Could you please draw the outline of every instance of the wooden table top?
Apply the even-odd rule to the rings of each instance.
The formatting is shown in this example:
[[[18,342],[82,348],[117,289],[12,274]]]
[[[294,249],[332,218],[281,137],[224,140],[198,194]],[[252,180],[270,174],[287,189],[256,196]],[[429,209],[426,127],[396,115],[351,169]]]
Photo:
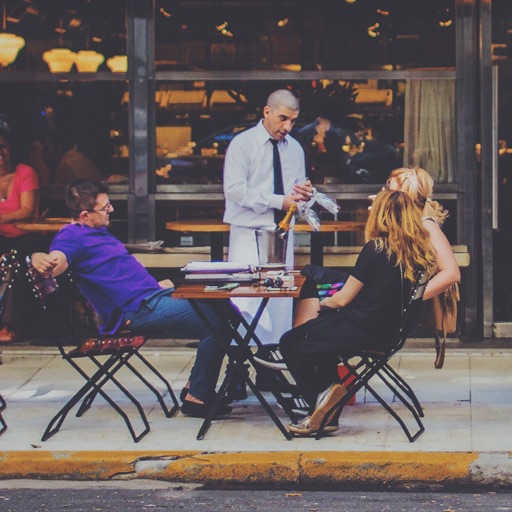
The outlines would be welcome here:
[[[221,290],[205,291],[205,284],[191,283],[183,283],[177,286],[172,297],[186,299],[228,299],[238,297],[267,298],[298,298],[301,286],[306,278],[297,271],[293,273],[294,277],[294,284],[297,288],[293,290],[284,289],[279,291],[271,291],[263,286],[254,286],[244,283],[232,290]]]
[[[198,232],[229,232],[230,225],[218,220],[207,219],[205,220],[187,220],[171,221],[166,223],[166,229],[171,231]],[[350,232],[363,231],[366,223],[359,221],[345,221],[329,220],[327,221],[322,221],[320,231],[323,232]],[[312,227],[307,223],[296,223],[293,227],[294,232],[313,232]]]
[[[72,222],[71,218],[46,218],[36,222],[21,221],[23,222],[15,222],[14,225],[17,228],[29,232],[56,232],[66,225]]]

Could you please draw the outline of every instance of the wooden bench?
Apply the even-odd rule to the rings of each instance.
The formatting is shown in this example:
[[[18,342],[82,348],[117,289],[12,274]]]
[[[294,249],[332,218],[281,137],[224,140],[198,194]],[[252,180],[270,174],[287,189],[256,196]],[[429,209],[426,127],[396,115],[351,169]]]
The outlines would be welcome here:
[[[134,253],[134,255],[145,267],[152,268],[180,268],[190,261],[210,261],[210,247],[179,247],[175,248],[166,248],[164,252],[154,253]],[[361,246],[355,246],[351,247],[343,246],[328,246],[324,248],[324,265],[328,267],[353,267],[361,250]],[[470,265],[470,255],[466,245],[456,245],[452,246],[457,262],[462,269]],[[310,262],[310,248],[307,246],[297,246],[295,249],[295,265],[302,266]],[[227,256],[227,248],[224,248],[224,260]]]

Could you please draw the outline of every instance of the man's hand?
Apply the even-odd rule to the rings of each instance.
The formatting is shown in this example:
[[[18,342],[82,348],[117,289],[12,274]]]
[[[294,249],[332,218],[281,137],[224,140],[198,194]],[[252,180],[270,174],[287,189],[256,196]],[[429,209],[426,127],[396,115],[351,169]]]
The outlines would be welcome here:
[[[294,200],[298,201],[302,200],[305,201],[309,201],[312,195],[312,185],[311,180],[307,179],[304,183],[294,185],[293,191],[296,193],[291,196],[300,198]]]
[[[33,253],[31,259],[32,266],[40,273],[51,272],[56,267],[58,263],[57,259],[52,257],[48,254],[40,252],[38,253]]]
[[[172,288],[174,287],[174,283],[169,279],[164,279],[158,283],[160,287],[165,289]]]

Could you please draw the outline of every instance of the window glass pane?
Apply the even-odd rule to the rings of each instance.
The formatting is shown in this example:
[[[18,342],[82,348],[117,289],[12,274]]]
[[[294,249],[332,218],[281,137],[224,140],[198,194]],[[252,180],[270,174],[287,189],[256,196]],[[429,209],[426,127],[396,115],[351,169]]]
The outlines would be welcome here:
[[[96,62],[99,71],[108,71],[110,66],[108,59],[116,55],[126,55],[126,0],[34,0],[30,2],[17,0],[5,0],[6,12],[6,31],[24,38],[25,42],[16,59],[5,67],[12,71],[48,71],[47,60],[52,57],[44,56],[46,51],[56,48],[61,50],[65,48],[73,52],[69,65],[72,71],[78,70],[77,65],[72,63],[78,51],[95,51],[104,56]],[[61,56],[54,57],[51,62],[63,63]]]
[[[88,83],[78,82],[46,82],[15,84],[0,83],[0,123],[6,123],[12,134],[17,156],[34,167],[38,172],[41,168],[40,178],[41,184],[66,184],[74,178],[85,177],[98,177],[102,179],[120,171],[127,174],[129,164],[118,164],[122,152],[127,153],[128,127],[126,103],[127,85],[123,82],[109,82]],[[76,157],[73,147],[87,158]]]
[[[455,37],[454,0],[358,0],[352,3],[341,0],[222,0],[157,0],[156,19],[156,48],[155,59],[157,70],[231,69],[248,70],[314,70],[403,69],[415,67],[446,67],[455,65]]]
[[[439,182],[454,182],[455,173],[454,80],[385,80],[343,81],[320,80],[286,82],[268,81],[192,82],[159,82],[156,95],[157,113],[156,139],[157,143],[157,183],[187,184],[196,183],[220,184],[222,180],[223,156],[229,143],[236,134],[256,124],[261,117],[262,109],[270,92],[281,87],[291,88],[301,99],[301,113],[292,133],[302,144],[306,155],[307,172],[313,181],[326,184],[349,183],[385,183],[390,170],[405,165],[421,165]]]

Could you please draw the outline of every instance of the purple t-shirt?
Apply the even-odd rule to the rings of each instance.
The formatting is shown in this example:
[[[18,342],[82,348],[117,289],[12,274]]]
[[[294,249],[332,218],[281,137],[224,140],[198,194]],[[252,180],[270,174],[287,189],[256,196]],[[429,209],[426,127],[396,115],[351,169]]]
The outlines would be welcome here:
[[[143,299],[156,291],[161,290],[159,284],[133,256],[129,254],[124,245],[104,228],[92,228],[88,226],[73,223],[62,228],[53,239],[50,250],[58,250],[65,254],[67,261],[80,289],[87,299],[93,306],[101,320],[100,330],[102,334],[114,333],[119,327],[124,313],[138,310]]]

